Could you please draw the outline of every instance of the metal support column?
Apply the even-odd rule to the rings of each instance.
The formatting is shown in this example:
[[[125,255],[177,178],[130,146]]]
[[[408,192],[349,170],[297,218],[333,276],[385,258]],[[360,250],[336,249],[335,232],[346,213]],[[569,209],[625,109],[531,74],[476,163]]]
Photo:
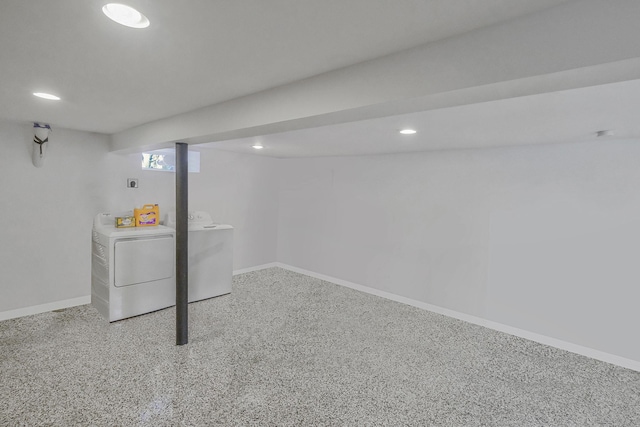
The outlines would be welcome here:
[[[184,143],[175,143],[176,165],[176,281],[176,345],[183,345],[188,343],[188,144]]]

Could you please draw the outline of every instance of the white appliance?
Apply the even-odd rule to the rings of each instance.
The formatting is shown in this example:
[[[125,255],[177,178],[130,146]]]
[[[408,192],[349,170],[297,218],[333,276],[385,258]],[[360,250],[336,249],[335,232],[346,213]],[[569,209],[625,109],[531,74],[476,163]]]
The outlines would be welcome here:
[[[94,219],[92,238],[92,305],[110,322],[154,311],[175,305],[175,230],[161,225],[145,227],[115,228],[115,217],[108,213],[100,213]]]
[[[209,213],[200,211],[195,211],[188,214],[188,301],[193,302],[230,293],[232,289],[233,263],[233,226],[214,223]],[[175,229],[176,221],[175,212],[170,212],[167,216],[166,225]]]

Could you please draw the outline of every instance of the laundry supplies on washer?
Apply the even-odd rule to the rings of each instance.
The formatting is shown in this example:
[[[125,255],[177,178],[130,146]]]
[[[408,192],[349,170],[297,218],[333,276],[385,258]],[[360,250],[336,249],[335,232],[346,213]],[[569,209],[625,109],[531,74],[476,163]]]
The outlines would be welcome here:
[[[141,209],[135,208],[134,211],[135,222],[137,227],[150,226],[156,226],[160,224],[160,214],[158,204],[145,204]]]
[[[118,228],[122,228],[135,227],[136,225],[135,218],[136,217],[127,215],[128,216],[119,216],[115,217],[115,226]]]

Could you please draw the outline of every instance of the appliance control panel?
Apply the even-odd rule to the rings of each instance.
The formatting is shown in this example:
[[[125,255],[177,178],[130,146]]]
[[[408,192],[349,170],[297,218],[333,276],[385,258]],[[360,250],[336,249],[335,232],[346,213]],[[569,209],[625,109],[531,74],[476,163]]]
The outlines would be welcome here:
[[[190,211],[187,216],[188,222],[189,227],[196,226],[202,226],[209,225],[213,224],[213,220],[211,216],[208,212],[200,211]],[[165,225],[170,227],[175,228],[176,220],[176,216],[175,212],[170,212],[167,216],[167,220]]]
[[[189,224],[209,224],[213,223],[211,216],[208,212],[198,211],[192,211],[194,212],[189,212],[188,217]]]

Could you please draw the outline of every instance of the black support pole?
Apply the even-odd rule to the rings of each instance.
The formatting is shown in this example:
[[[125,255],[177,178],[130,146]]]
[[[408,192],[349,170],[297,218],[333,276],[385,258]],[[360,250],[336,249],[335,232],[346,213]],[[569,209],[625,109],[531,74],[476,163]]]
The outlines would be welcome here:
[[[183,345],[188,343],[188,148],[186,143],[175,143],[176,163],[176,279],[176,345]]]

